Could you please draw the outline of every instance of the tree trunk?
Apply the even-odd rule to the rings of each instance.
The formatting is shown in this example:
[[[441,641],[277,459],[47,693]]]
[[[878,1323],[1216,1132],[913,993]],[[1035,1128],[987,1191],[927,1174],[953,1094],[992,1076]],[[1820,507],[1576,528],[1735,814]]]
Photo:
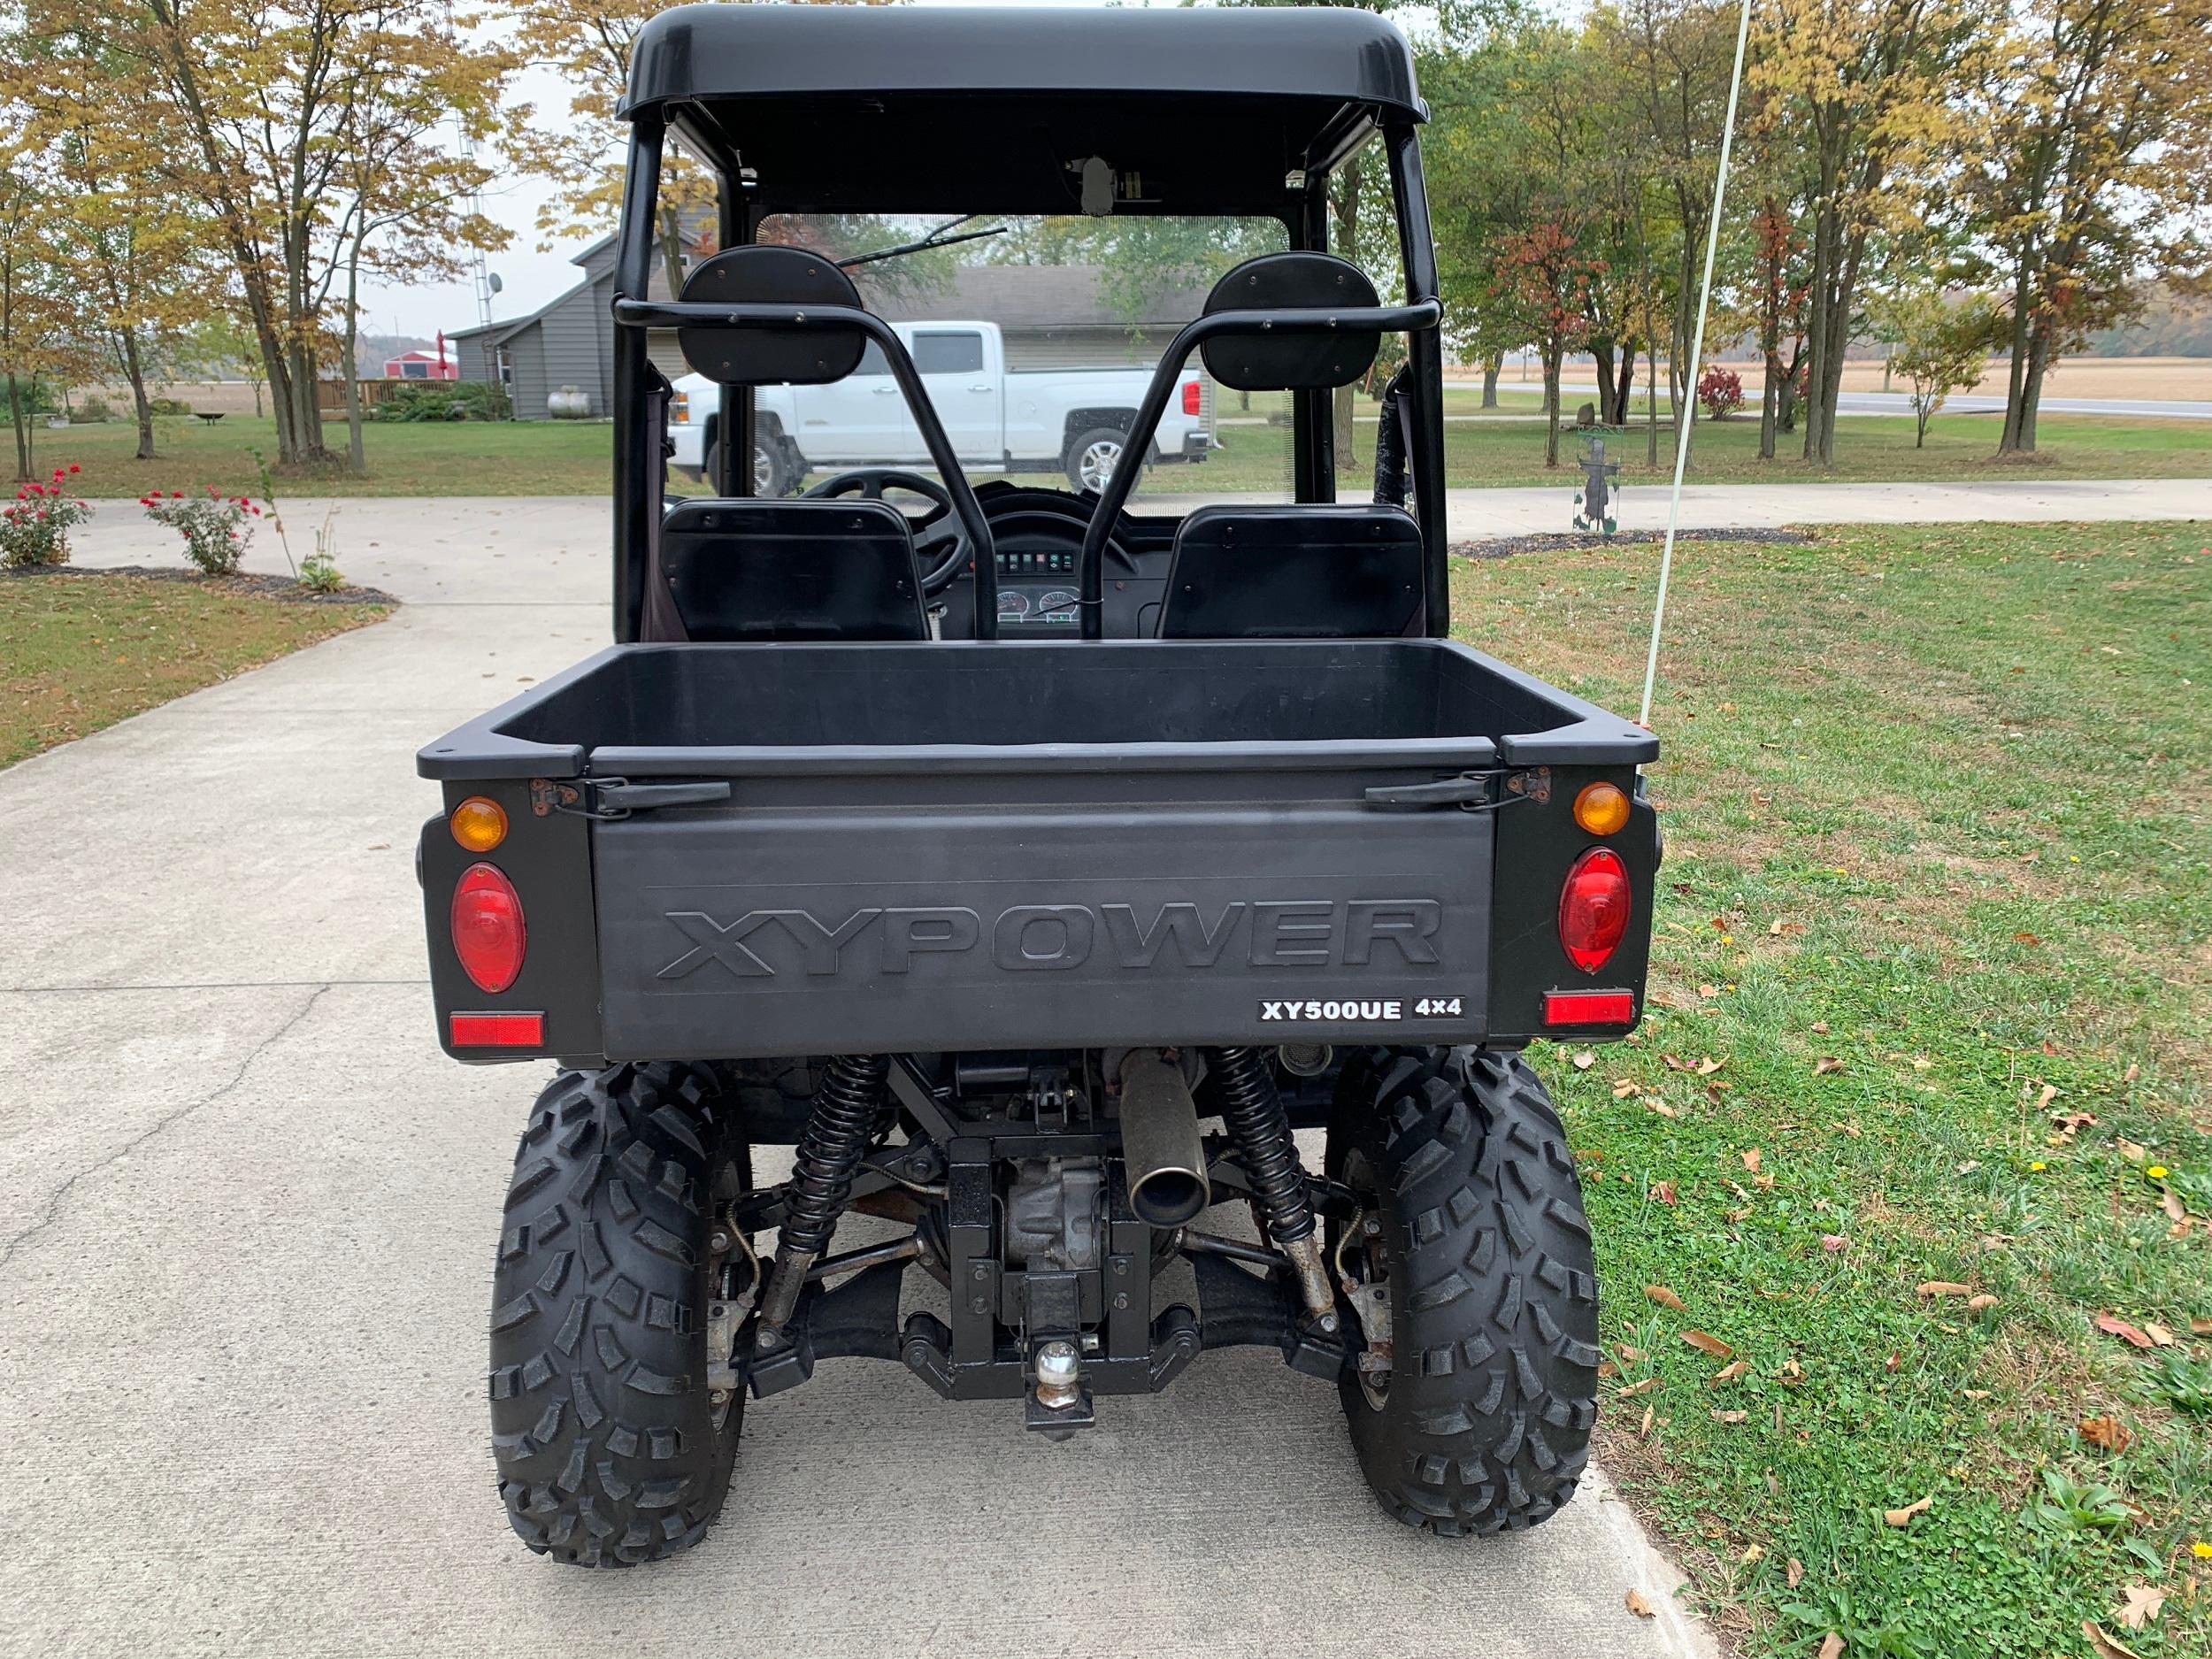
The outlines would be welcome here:
[[[1484,409],[1494,409],[1499,407],[1497,389],[1502,364],[1503,351],[1498,350],[1488,354],[1482,359],[1482,395],[1480,407]]]
[[[1659,465],[1658,439],[1658,420],[1655,398],[1658,380],[1655,329],[1647,345],[1647,466],[1655,472]]]
[[[1547,426],[1546,442],[1546,468],[1555,469],[1559,464],[1561,366],[1564,349],[1555,341],[1547,342],[1542,352],[1543,393]]]
[[[343,381],[348,433],[348,465],[350,473],[359,477],[366,472],[357,357],[358,323],[357,293],[360,239],[357,235],[349,256],[344,334],[341,367]]]
[[[676,204],[664,204],[660,211],[658,241],[669,296],[672,300],[681,296],[686,276],[680,211]]]
[[[1614,419],[1616,381],[1614,348],[1609,342],[1592,342],[1590,352],[1597,378],[1596,418],[1600,426],[1617,424]]]
[[[1775,459],[1778,421],[1783,388],[1779,356],[1770,337],[1761,342],[1763,363],[1758,456],[1761,460]]]
[[[2032,437],[2024,447],[2022,442],[2026,405],[2026,382],[2031,331],[2030,312],[2032,251],[2024,247],[2019,252],[2015,279],[2009,346],[2010,354],[2006,407],[1997,453],[2002,456],[2032,447]]]
[[[33,477],[33,440],[25,405],[26,401],[21,382],[12,373],[8,380],[9,402],[15,443],[18,481],[27,481]]]
[[[134,331],[127,327],[119,334],[119,353],[132,395],[137,431],[136,460],[156,459],[156,434],[142,359]]]

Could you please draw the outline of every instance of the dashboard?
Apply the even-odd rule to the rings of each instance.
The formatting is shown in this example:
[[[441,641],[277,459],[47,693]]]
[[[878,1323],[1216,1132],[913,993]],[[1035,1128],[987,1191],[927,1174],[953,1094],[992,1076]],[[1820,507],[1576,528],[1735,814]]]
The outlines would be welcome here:
[[[1094,502],[1062,490],[1020,488],[995,480],[975,491],[993,533],[999,589],[997,609],[1002,639],[1074,639],[1079,635],[1079,551]],[[1102,629],[1106,638],[1150,637],[1155,631],[1177,523],[1173,518],[1135,518],[1124,513],[1105,553]],[[942,635],[949,640],[972,636],[973,578],[965,572],[946,590]]]

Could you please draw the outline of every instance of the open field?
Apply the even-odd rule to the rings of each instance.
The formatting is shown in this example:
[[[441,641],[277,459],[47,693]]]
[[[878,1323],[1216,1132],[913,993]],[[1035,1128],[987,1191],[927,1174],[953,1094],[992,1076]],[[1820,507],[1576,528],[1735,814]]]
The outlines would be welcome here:
[[[288,602],[188,581],[111,576],[0,576],[0,634],[9,643],[0,664],[0,767],[111,725],[120,719],[385,615],[383,606]]]
[[[1850,1655],[2026,1659],[2086,1652],[2085,1619],[2149,1659],[2212,1652],[2212,555],[2200,526],[2108,526],[1829,531],[1811,546],[1685,545],[1654,720],[1667,749],[1652,778],[1668,833],[1649,1022],[1629,1046],[1538,1056],[1563,1104],[1599,1242],[1609,1358],[1604,1459],[1689,1568],[1713,1617],[1753,1655],[1808,1655],[1834,1629]],[[1460,634],[1614,708],[1634,708],[1656,565],[1655,549],[1540,553],[1461,567],[1453,591]],[[2137,1631],[2115,1619],[2131,1586],[2167,1593],[2162,1615]]]
[[[1836,465],[1821,469],[1788,457],[1792,438],[1784,435],[1784,459],[1759,461],[1755,419],[1699,425],[1689,475],[1698,482],[1891,481],[2022,477],[2056,479],[2212,477],[2212,422],[2049,415],[2040,423],[2045,449],[2035,462],[1993,463],[1998,420],[1988,415],[1938,416],[1924,449],[1914,449],[1910,421],[1870,417],[1843,423]],[[285,480],[280,488],[297,495],[603,495],[610,487],[611,427],[602,423],[396,424],[368,428],[369,476]],[[272,423],[239,419],[209,429],[181,421],[162,421],[159,459],[137,463],[132,430],[120,423],[41,434],[41,463],[81,462],[79,486],[87,496],[134,497],[151,489],[195,489],[209,484],[227,494],[259,493],[251,449],[273,449]],[[1573,485],[1578,439],[1563,433],[1561,470],[1542,467],[1543,429],[1536,422],[1464,420],[1446,426],[1450,486]],[[1142,488],[1154,493],[1287,488],[1287,432],[1267,426],[1225,426],[1223,449],[1201,467],[1160,466]],[[1671,442],[1662,433],[1658,470],[1646,467],[1644,434],[1614,445],[1623,483],[1651,485],[1671,474]],[[1373,426],[1360,427],[1359,460],[1341,469],[1346,491],[1359,488]],[[1053,473],[1033,481],[1064,482]]]
[[[2103,357],[2084,356],[2062,358],[2047,377],[2046,396],[2127,400],[2192,401],[2212,399],[2212,357]],[[1847,392],[1885,390],[1883,364],[1879,358],[1847,360],[1841,386]],[[2009,360],[2003,356],[1992,357],[1974,392],[2003,396],[2009,378]],[[1563,377],[1570,383],[1594,384],[1594,365],[1588,357],[1570,357]],[[1747,391],[1755,398],[1761,374],[1757,362],[1730,362],[1742,377]],[[1501,381],[1501,391],[1521,386],[1518,363],[1509,363]],[[1479,379],[1479,369],[1448,370],[1455,381]],[[1902,379],[1892,376],[1889,390],[1909,390]],[[1537,387],[1537,369],[1531,364],[1529,387]],[[1668,365],[1662,358],[1661,371],[1663,377]]]

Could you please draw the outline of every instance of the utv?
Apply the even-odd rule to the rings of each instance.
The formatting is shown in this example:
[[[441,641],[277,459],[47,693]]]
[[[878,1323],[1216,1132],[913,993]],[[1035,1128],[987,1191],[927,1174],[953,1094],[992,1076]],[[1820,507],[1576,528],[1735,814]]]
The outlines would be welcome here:
[[[725,1503],[746,1402],[800,1386],[827,1359],[885,1361],[951,1401],[991,1401],[1048,1439],[1081,1432],[1114,1394],[1162,1391],[1206,1349],[1255,1346],[1337,1387],[1365,1479],[1400,1520],[1450,1535],[1532,1525],[1567,1502],[1586,1463],[1600,1355],[1591,1241],[1561,1124],[1520,1051],[1534,1039],[1617,1039],[1640,1018],[1659,833],[1638,780],[1650,734],[1449,638],[1440,313],[1410,50],[1391,25],[1356,9],[1007,11],[695,5],[663,12],[636,39],[615,292],[614,645],[420,751],[446,804],[419,844],[438,1033],[457,1061],[557,1060],[522,1134],[496,1264],[489,1387],[500,1494],[530,1548],[583,1565],[641,1563],[694,1544]],[[1162,352],[1124,455],[1137,456],[1197,357],[1213,390],[1286,395],[1291,501],[1223,498],[1174,516],[1129,510],[1143,466],[1118,464],[1096,494],[972,481],[928,374],[805,227],[863,222],[908,233],[946,206],[1140,235],[1152,218],[1218,215],[1278,244],[1229,268]],[[752,494],[752,388],[838,381],[872,350],[888,368],[935,476],[867,467],[786,501]],[[1329,242],[1331,172],[1371,141],[1386,158],[1405,298],[1393,304]],[[651,351],[714,380],[726,434],[710,498],[664,500],[668,384]],[[672,143],[717,180],[719,249],[657,299],[663,163]],[[1386,334],[1405,343],[1383,398],[1371,501],[1338,502],[1332,396],[1371,373]],[[753,1148],[794,1147],[788,1179],[756,1184]],[[1325,1166],[1303,1166],[1293,1131],[1325,1130]]]

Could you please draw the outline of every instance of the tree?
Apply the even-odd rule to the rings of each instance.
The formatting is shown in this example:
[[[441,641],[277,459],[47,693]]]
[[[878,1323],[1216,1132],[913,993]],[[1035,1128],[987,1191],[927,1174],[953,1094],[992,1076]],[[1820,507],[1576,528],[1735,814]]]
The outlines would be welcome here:
[[[99,359],[94,342],[85,330],[79,293],[58,250],[62,198],[49,150],[37,142],[27,122],[16,124],[11,140],[0,144],[0,386],[4,386],[15,445],[18,480],[34,479],[36,463],[34,418],[47,400],[42,381],[72,380],[96,371]]]
[[[1802,157],[1809,218],[1806,313],[1809,372],[1804,456],[1824,464],[1833,459],[1834,426],[1845,357],[1858,310],[1858,286],[1870,237],[1903,211],[1901,186],[1913,169],[1934,165],[1957,119],[1956,97],[1986,27],[1985,15],[1960,0],[1773,0],[1759,15],[1760,55],[1747,76],[1769,102],[1763,115],[1770,142],[1793,147]]]
[[[1875,310],[1875,321],[1883,339],[1892,345],[1893,370],[1905,377],[1911,388],[1908,397],[1916,419],[1916,449],[1923,447],[1929,422],[1953,391],[1972,389],[1985,372],[1994,314],[1986,300],[1977,295],[1955,304],[1947,299],[1940,287],[1932,283],[1886,298]]]
[[[1545,466],[1555,469],[1559,464],[1560,388],[1562,363],[1569,351],[1578,349],[1587,337],[1590,289],[1595,274],[1568,225],[1548,218],[1505,238],[1499,252],[1495,290],[1491,297],[1499,311],[1517,319],[1537,347],[1542,361],[1544,407],[1547,419]]]
[[[205,313],[186,331],[179,347],[179,364],[189,373],[214,380],[235,374],[248,380],[253,395],[257,419],[264,414],[263,394],[266,373],[250,328],[229,309],[219,308]]]
[[[2212,255],[2185,219],[2212,195],[2212,12],[2200,0],[2024,0],[2018,23],[1985,65],[1971,96],[1979,131],[1985,134],[1968,169],[1976,206],[2005,290],[2011,363],[1999,453],[2033,452],[2044,379],[2056,358],[2138,310],[2147,280],[2201,276]]]
[[[343,261],[348,150],[363,91],[375,81],[409,78],[476,104],[496,102],[518,60],[507,46],[480,44],[480,19],[432,0],[49,0],[82,34],[104,42],[112,63],[101,92],[115,130],[131,135],[124,169],[133,178],[195,202],[207,215],[265,372],[281,465],[316,466],[326,462],[316,382],[330,346],[326,308]],[[465,127],[471,105],[456,103]]]

